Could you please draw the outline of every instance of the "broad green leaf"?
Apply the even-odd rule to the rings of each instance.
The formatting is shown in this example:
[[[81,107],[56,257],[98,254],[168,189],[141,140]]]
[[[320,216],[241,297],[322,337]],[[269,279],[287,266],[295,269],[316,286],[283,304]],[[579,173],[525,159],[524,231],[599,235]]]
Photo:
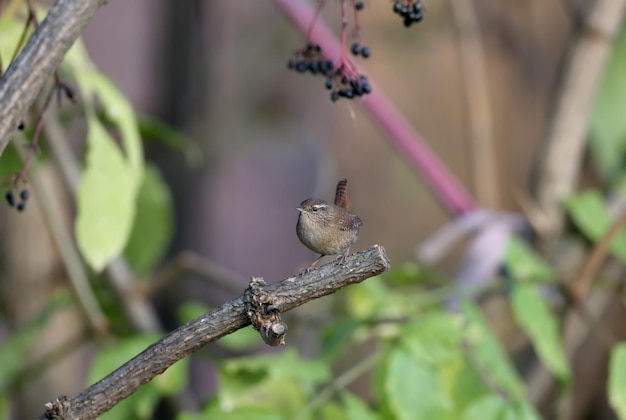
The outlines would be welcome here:
[[[557,320],[535,285],[525,284],[519,284],[514,290],[511,303],[514,315],[518,323],[530,338],[541,360],[552,373],[563,381],[569,380],[570,371],[562,344]]]
[[[624,167],[623,157],[626,152],[626,122],[623,111],[626,104],[626,53],[626,25],[622,25],[622,29],[613,46],[613,54],[606,67],[603,79],[598,92],[591,116],[590,125],[590,151],[598,171],[605,179],[615,175],[616,171]]]
[[[343,408],[339,404],[334,401],[330,400],[326,400],[316,411],[315,417],[311,416],[308,418],[317,418],[326,420],[335,419],[343,419],[346,417]],[[305,416],[299,413],[294,416],[296,418],[305,418]]]
[[[345,409],[345,420],[376,420],[380,417],[374,413],[363,400],[355,396],[348,392],[343,392],[339,395],[341,396],[341,400]]]
[[[285,420],[289,417],[282,416],[276,413],[276,409],[250,406],[244,407],[238,407],[234,408],[225,406],[220,407],[216,404],[209,404],[203,409],[201,413],[183,413],[177,416],[177,420],[205,420],[209,419],[230,420]]]
[[[172,395],[180,391],[187,384],[188,360],[184,359],[169,367],[163,374],[156,376],[153,380],[142,386],[131,396],[121,402],[108,412],[100,416],[101,419],[120,419],[126,420],[151,418],[155,407],[162,395]],[[100,350],[94,360],[88,378],[88,383],[92,384],[109,374],[130,360],[158,340],[159,336],[155,334],[136,335],[130,338],[119,340],[110,346]]]
[[[440,311],[429,311],[420,318],[405,325],[400,332],[399,336],[400,344],[416,362],[431,370],[437,377],[437,391],[452,403],[447,414],[450,417],[460,417],[468,405],[489,392],[483,381],[476,373],[465,352],[464,339],[465,332],[461,316],[452,313]]]
[[[364,328],[363,323],[360,322],[351,318],[337,319],[323,327],[322,333],[321,358],[329,362],[333,360],[353,344],[357,331]]]
[[[330,377],[329,366],[321,362],[302,359],[292,348],[280,353],[264,356],[247,357],[227,360],[219,368],[219,383],[218,402],[221,407],[237,408],[250,406],[275,409],[280,406],[280,412],[286,415],[294,415],[309,401],[309,397],[315,388]]]
[[[613,222],[611,217],[607,210],[600,192],[594,190],[580,193],[567,198],[564,203],[566,209],[576,225],[583,233],[586,237],[595,242],[600,241],[609,230]],[[623,261],[626,261],[626,232],[621,231],[615,238],[610,248],[612,253]]]
[[[413,358],[405,351],[399,348],[392,348],[385,361],[385,372],[383,380],[383,385],[385,401],[392,418],[401,420],[416,419],[431,419],[448,418],[454,404],[445,393],[441,392],[438,374],[436,370],[424,365]]]
[[[462,304],[463,313],[466,317],[468,322],[465,333],[466,339],[477,361],[487,371],[492,375],[492,377],[505,392],[512,398],[516,400],[522,400],[524,397],[524,389],[523,384],[506,353],[505,353],[500,344],[491,332],[483,316],[474,304],[467,301]]]
[[[461,347],[462,331],[460,318],[452,314],[438,311],[431,311],[416,321],[408,323],[403,327],[400,333],[401,343],[417,361],[440,369],[444,369],[459,362],[464,357]]]
[[[521,240],[515,236],[511,236],[508,243],[504,264],[513,278],[522,281],[546,281],[555,279],[555,273],[547,263]]]
[[[151,271],[165,252],[170,242],[173,231],[173,207],[171,194],[160,173],[156,167],[151,165],[146,168],[137,199],[137,213],[132,230],[124,251],[124,255],[135,272],[145,276]]]
[[[113,259],[121,254],[129,238],[135,215],[136,200],[144,169],[142,147],[135,115],[130,104],[111,82],[95,68],[88,56],[82,42],[77,40],[66,56],[62,68],[74,77],[79,87],[88,124],[86,165],[79,185],[78,196],[78,215],[76,223],[77,241],[82,254],[95,271],[100,271]],[[113,128],[119,132],[121,139],[121,149],[115,142],[103,124],[99,119],[95,110],[97,104],[105,113]]]
[[[494,394],[490,394],[476,400],[467,408],[463,414],[462,420],[499,420],[504,409],[506,409],[508,404],[499,396]]]
[[[353,317],[359,319],[365,319],[376,316],[385,315],[397,314],[401,312],[401,308],[396,307],[394,297],[388,288],[380,281],[380,277],[376,277],[359,284],[358,287],[351,288],[347,294],[347,311]]]
[[[609,366],[608,393],[610,403],[620,420],[626,420],[626,342],[623,342],[613,348],[611,352],[611,356]]]
[[[132,172],[114,141],[98,121],[92,119],[88,126],[86,166],[79,184],[77,195],[77,203],[78,211],[76,223],[76,231],[78,246],[86,260],[94,270],[100,271],[114,258],[122,253],[130,233],[135,215],[137,187],[132,180]]]

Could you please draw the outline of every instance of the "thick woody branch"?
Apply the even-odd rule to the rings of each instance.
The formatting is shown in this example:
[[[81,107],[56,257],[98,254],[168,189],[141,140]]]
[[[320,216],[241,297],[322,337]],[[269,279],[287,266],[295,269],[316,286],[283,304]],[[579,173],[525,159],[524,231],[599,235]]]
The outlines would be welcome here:
[[[574,191],[579,175],[584,149],[590,112],[595,98],[595,93],[611,51],[614,39],[617,34],[626,11],[626,0],[596,0],[579,39],[575,44],[567,65],[555,110],[555,114],[548,132],[545,150],[542,154],[543,158],[541,179],[537,189],[537,197],[539,204],[545,215],[545,233],[550,237],[557,237],[563,226],[563,214],[560,202]]]
[[[87,23],[95,13],[103,0],[57,0],[49,11],[48,15],[28,41],[23,50],[0,79],[0,156],[18,125],[19,121],[25,114],[37,97],[45,81],[60,64],[69,49],[82,32]]]
[[[114,372],[73,398],[62,397],[46,404],[46,411],[38,419],[63,419],[67,420],[82,419],[93,419],[105,412],[133,393],[143,384],[160,374],[177,361],[200,349],[207,344],[247,326],[251,322],[248,314],[245,296],[243,295],[202,316],[185,324],[155,343]],[[331,263],[297,277],[290,277],[278,283],[260,287],[275,312],[285,312],[318,298],[334,293],[347,286],[389,270],[390,262],[383,247],[376,245],[365,250],[349,255],[343,264]]]

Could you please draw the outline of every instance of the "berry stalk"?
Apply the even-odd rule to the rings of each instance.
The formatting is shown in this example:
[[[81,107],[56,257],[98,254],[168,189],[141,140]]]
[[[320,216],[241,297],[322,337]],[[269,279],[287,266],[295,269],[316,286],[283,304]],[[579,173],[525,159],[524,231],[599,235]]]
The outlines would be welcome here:
[[[363,101],[363,104],[377,122],[386,130],[393,145],[405,155],[417,172],[421,174],[434,193],[439,199],[453,214],[457,215],[465,213],[475,209],[476,205],[472,197],[458,180],[439,159],[424,140],[408,122],[377,86]],[[345,50],[322,20],[318,20],[314,28],[310,33],[310,41],[320,46],[327,58],[339,57],[344,58]],[[306,2],[301,0],[275,0],[275,2],[294,22],[305,34],[315,13]],[[360,73],[356,65],[352,63],[357,73]]]

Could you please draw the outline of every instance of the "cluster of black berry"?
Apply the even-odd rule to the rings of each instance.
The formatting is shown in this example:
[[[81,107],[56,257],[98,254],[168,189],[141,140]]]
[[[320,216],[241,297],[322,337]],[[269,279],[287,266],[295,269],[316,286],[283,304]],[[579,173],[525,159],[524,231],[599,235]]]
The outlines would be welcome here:
[[[7,192],[5,196],[6,200],[10,207],[16,207],[19,212],[26,210],[26,205],[29,198],[29,191],[23,188],[19,195],[21,201],[18,203],[15,196],[14,192],[12,189]]]
[[[333,71],[334,67],[334,63],[330,60],[326,60],[321,53],[321,46],[314,44],[307,44],[305,49],[297,52],[292,59],[289,60],[287,67],[300,73],[304,73],[309,72],[313,74],[318,74],[327,75]]]
[[[404,26],[408,27],[415,23],[419,22],[423,19],[424,15],[424,8],[421,0],[406,0],[402,1],[398,0],[394,2],[393,9],[394,13],[400,15],[403,19]]]
[[[357,79],[352,79],[348,77],[340,72],[336,72],[327,79],[325,85],[327,89],[332,90],[330,95],[331,101],[335,102],[340,98],[352,99],[358,97],[368,94],[372,92],[372,88],[366,76],[364,75],[359,75]]]
[[[364,58],[369,58],[371,54],[369,47],[363,46],[362,46],[356,42],[352,44],[351,49],[352,54],[356,56],[360,55]]]

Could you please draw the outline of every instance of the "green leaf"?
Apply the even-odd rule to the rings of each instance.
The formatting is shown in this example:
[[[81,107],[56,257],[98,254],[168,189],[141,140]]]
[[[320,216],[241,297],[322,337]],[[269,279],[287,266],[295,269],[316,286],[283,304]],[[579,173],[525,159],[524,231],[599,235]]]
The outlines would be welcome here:
[[[424,365],[408,355],[403,349],[393,348],[389,353],[385,361],[385,374],[383,380],[384,397],[392,418],[401,420],[408,419],[427,419],[448,418],[454,403],[440,390],[439,378],[436,370]]]
[[[345,409],[345,420],[376,420],[380,417],[374,413],[363,400],[355,396],[348,392],[343,392],[339,395],[341,396],[341,400]]]
[[[461,347],[462,332],[460,318],[452,314],[439,311],[430,311],[417,321],[407,323],[402,329],[400,335],[402,344],[416,360],[427,365],[443,369],[461,361],[464,357]]]
[[[511,236],[507,246],[507,250],[504,263],[507,269],[513,278],[523,281],[554,281],[555,277],[555,273],[547,263],[521,240],[515,236]]]
[[[600,193],[594,190],[580,193],[567,198],[564,203],[566,209],[575,224],[587,238],[595,242],[600,241],[609,230],[612,224],[612,219],[606,208],[604,201]],[[612,242],[610,249],[613,255],[626,262],[626,232],[621,230]]]
[[[467,408],[463,414],[462,420],[499,420],[504,409],[506,409],[508,404],[497,395],[491,394],[478,399]]]
[[[512,298],[512,309],[517,322],[530,338],[541,360],[552,373],[563,381],[568,381],[570,377],[570,371],[561,341],[558,324],[556,319],[535,285],[525,284],[519,284],[514,290]]]
[[[171,240],[173,229],[173,208],[171,195],[157,168],[151,165],[146,168],[137,199],[137,215],[125,249],[124,254],[129,263],[136,273],[147,276],[164,254]]]
[[[228,407],[235,408],[252,406],[273,409],[280,407],[281,413],[293,415],[307,403],[314,388],[331,377],[328,365],[321,362],[302,359],[294,349],[287,349],[284,353],[261,356],[247,357],[227,360],[220,366],[218,399],[220,407]]]
[[[120,150],[113,140],[98,121],[92,119],[89,124],[87,140],[88,144],[85,168],[78,187],[77,198],[78,213],[76,223],[76,232],[79,249],[92,268],[100,272],[110,261],[121,253],[128,239],[134,219],[137,187],[132,180],[132,174]]]
[[[504,351],[499,343],[490,330],[484,318],[475,305],[468,301],[465,301],[462,306],[462,310],[468,321],[468,326],[466,327],[465,336],[473,354],[477,361],[492,377],[505,392],[514,400],[523,400],[524,396],[524,389],[523,384],[506,353]]]
[[[63,63],[63,70],[70,73],[75,79],[80,89],[88,125],[86,166],[78,188],[78,213],[76,228],[78,245],[85,258],[95,271],[100,271],[113,259],[121,254],[129,238],[135,215],[136,200],[144,169],[142,147],[135,115],[129,102],[106,77],[96,70],[89,58],[82,42],[78,39],[67,54]],[[96,104],[106,113],[107,119],[118,132],[121,139],[121,148],[117,145],[98,117],[95,110]]]
[[[626,342],[622,342],[612,349],[609,367],[608,392],[610,404],[614,409],[620,420],[626,420]]]
[[[613,54],[606,67],[603,79],[598,92],[591,116],[590,125],[590,144],[591,155],[598,171],[605,178],[611,177],[624,166],[623,156],[626,151],[626,120],[623,114],[624,104],[626,104],[626,67],[626,25],[622,25],[622,29],[613,45]]]
[[[246,420],[250,419],[259,420],[284,420],[287,418],[276,413],[276,408],[271,409],[253,406],[239,407],[234,408],[225,406],[220,406],[216,404],[209,404],[204,407],[201,413],[183,413],[178,416],[176,420],[205,420],[209,419],[230,420]]]
[[[170,367],[166,371],[138,389],[133,395],[122,401],[111,410],[99,417],[104,420],[111,419],[147,419],[151,417],[156,406],[163,395],[172,395],[180,391],[188,383],[188,359],[182,359]],[[94,383],[112,372],[144,350],[160,338],[155,334],[145,334],[119,340],[110,346],[100,350],[94,360],[88,376],[88,383]]]

